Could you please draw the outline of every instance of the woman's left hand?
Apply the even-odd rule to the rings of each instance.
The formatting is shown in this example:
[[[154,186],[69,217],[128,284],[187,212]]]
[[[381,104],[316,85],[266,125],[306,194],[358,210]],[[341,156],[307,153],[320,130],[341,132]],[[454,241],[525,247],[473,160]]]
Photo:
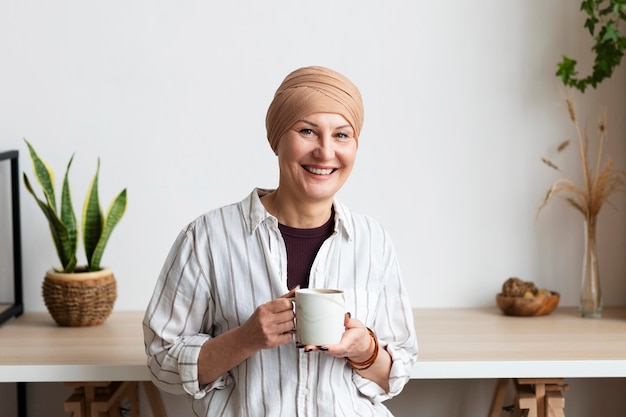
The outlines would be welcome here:
[[[372,346],[370,333],[363,323],[356,319],[352,319],[349,313],[346,313],[344,323],[345,329],[341,341],[337,344],[320,346],[308,345],[304,346],[305,351],[322,351],[336,357],[345,357],[357,362],[364,361],[368,359],[372,354]]]
[[[373,342],[372,337],[374,337],[363,323],[356,319],[352,319],[348,313],[345,317],[344,323],[345,329],[341,340],[338,344],[319,346],[304,345],[305,351],[321,351],[334,357],[350,359],[352,362],[359,363],[367,362],[371,360],[374,361],[365,368],[355,369],[361,376],[371,380],[380,386],[385,392],[389,392],[389,378],[391,366],[391,358],[385,348],[379,348],[377,356],[373,358],[374,350],[379,344]]]

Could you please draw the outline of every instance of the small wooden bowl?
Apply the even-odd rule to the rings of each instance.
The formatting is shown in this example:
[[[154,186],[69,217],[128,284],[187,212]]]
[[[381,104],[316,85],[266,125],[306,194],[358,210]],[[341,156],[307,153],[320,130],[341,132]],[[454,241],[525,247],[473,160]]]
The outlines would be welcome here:
[[[505,296],[501,293],[497,294],[496,299],[497,305],[505,315],[514,316],[538,316],[550,314],[558,305],[561,296],[556,292],[552,292],[551,295],[540,294],[534,297],[515,297]]]

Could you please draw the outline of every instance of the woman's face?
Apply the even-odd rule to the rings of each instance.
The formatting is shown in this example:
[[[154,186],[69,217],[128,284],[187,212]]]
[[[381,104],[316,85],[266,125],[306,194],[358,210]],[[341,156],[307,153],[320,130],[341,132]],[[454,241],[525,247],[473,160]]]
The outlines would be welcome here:
[[[332,200],[335,194],[343,185],[351,173],[356,156],[357,144],[353,128],[343,116],[333,113],[314,113],[300,119],[281,137],[276,152],[279,161],[280,175],[279,185],[281,192],[300,202],[315,202]]]

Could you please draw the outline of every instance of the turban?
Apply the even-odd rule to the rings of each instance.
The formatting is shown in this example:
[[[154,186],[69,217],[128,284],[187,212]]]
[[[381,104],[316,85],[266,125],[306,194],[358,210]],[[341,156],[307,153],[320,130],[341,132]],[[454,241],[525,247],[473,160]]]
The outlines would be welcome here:
[[[283,81],[276,92],[274,98],[267,111],[266,120],[267,139],[275,153],[280,137],[288,130],[301,118],[314,113],[334,113],[342,115],[350,124],[354,131],[355,139],[358,139],[363,123],[364,112],[361,96],[359,90],[348,78],[337,72],[327,68],[316,66],[311,66],[298,69],[290,73]]]

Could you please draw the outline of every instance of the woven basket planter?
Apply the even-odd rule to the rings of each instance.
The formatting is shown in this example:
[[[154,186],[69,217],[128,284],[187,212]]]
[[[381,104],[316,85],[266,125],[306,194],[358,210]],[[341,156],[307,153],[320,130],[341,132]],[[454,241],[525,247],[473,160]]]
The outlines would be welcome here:
[[[93,272],[59,273],[52,270],[47,272],[42,286],[43,296],[46,307],[56,323],[62,326],[93,326],[103,324],[112,311],[114,303],[117,297],[117,291],[115,277],[110,269],[105,268],[99,271]]]

